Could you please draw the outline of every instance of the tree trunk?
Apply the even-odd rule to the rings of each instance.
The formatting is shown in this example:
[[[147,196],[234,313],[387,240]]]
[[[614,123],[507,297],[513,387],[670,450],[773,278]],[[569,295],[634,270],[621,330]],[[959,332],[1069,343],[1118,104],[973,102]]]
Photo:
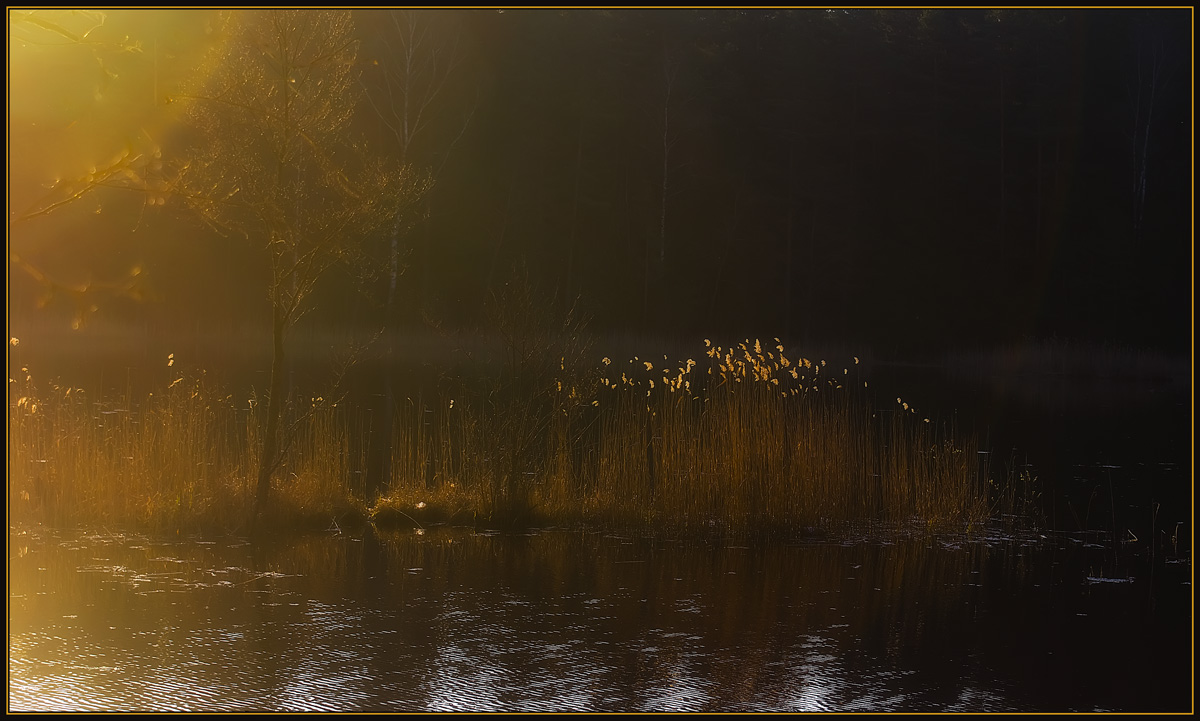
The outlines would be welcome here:
[[[1006,208],[1005,157],[1006,133],[1005,110],[1005,78],[1002,68],[1000,74],[999,101],[999,121],[1000,125],[999,142],[999,238],[1002,257],[1007,261],[1008,255],[1008,249],[1006,245]]]
[[[269,496],[271,478],[279,463],[280,445],[280,424],[281,420],[285,369],[284,340],[285,320],[283,310],[277,302],[273,309],[273,351],[266,427],[259,467],[255,501],[254,526],[258,523],[266,509]]]
[[[367,501],[371,502],[389,490],[392,480],[394,392],[392,376],[394,357],[394,325],[397,287],[400,274],[400,243],[402,230],[399,217],[392,228],[389,259],[389,281],[382,329],[385,345],[382,365],[377,375],[368,374],[384,386],[381,407],[375,409],[374,418],[368,437],[368,467],[365,480],[364,493]],[[367,392],[373,397],[374,382]]]
[[[788,340],[791,336],[792,312],[792,276],[794,221],[795,217],[794,158],[794,139],[789,139],[788,166],[788,188],[785,238],[786,244],[784,288],[784,337]]]

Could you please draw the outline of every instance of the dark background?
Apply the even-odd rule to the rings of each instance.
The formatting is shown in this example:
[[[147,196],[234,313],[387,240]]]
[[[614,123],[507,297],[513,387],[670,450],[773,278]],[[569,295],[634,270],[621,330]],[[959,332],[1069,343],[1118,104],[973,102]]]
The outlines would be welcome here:
[[[1049,337],[1182,353],[1191,347],[1191,9],[1171,10],[512,10],[410,11],[437,93],[426,108],[424,128],[401,149],[379,113],[404,59],[396,11],[356,10],[364,95],[354,128],[376,152],[425,167],[435,178],[425,220],[404,237],[407,269],[389,322],[398,327],[484,328],[490,296],[521,268],[545,297],[578,302],[595,330],[688,338],[756,335],[864,348],[900,358]],[[112,190],[100,215],[89,205],[10,228],[10,250],[57,277],[118,278],[133,265],[143,268],[137,302],[119,293],[95,306],[81,331],[69,330],[79,302],[10,263],[10,334],[68,334],[127,325],[170,338],[201,334],[232,337],[269,326],[264,249],[207,231],[173,203],[145,210],[143,199]],[[382,286],[355,284],[355,272],[329,274],[301,325],[373,328],[385,321]],[[25,130],[10,114],[10,182]],[[164,131],[164,153],[169,156],[182,133]]]

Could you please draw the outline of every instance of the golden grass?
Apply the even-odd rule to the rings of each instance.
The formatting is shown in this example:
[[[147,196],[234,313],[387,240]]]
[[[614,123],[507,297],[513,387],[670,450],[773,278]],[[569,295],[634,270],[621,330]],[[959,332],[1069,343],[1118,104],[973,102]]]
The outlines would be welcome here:
[[[150,394],[135,407],[129,393],[113,401],[95,398],[81,389],[53,385],[41,393],[25,368],[9,385],[8,493],[10,520],[34,519],[60,526],[129,526],[163,531],[239,522],[248,503],[248,470],[254,462],[247,413],[238,413],[228,396],[222,398],[203,377],[180,376],[163,391]]]
[[[406,499],[431,498],[452,483],[459,504],[474,504],[475,517],[497,521],[510,518],[661,528],[684,533],[712,532],[753,533],[850,522],[943,524],[980,522],[987,517],[987,479],[973,438],[957,438],[953,429],[930,421],[899,400],[895,409],[873,411],[848,363],[834,371],[825,361],[788,358],[780,344],[773,351],[748,340],[728,350],[709,345],[704,361],[634,358],[621,365],[605,357],[598,368],[545,380],[546,394],[527,393],[497,405],[494,397],[473,399],[463,391],[456,405],[424,410],[424,426],[411,414],[398,417],[396,470],[389,495]],[[432,459],[430,448],[442,454],[441,460]]]
[[[806,527],[851,523],[970,524],[987,518],[988,481],[973,439],[923,417],[902,400],[884,410],[873,408],[853,363],[834,364],[786,355],[784,347],[748,340],[725,349],[708,343],[699,360],[655,357],[587,364],[583,350],[565,353],[562,345],[539,344],[495,375],[488,389],[464,382],[431,397],[400,398],[396,409],[390,478],[379,498],[365,498],[364,422],[356,410],[314,398],[290,399],[291,442],[273,490],[273,521],[325,526],[368,516],[380,525],[574,523],[661,529],[681,534],[790,532]],[[129,393],[110,403],[76,389],[55,387],[40,392],[27,372],[10,384],[9,497],[10,517],[59,525],[103,525],[164,531],[201,528],[237,532],[248,528],[259,442],[254,401],[223,394],[203,376],[183,376],[134,405]]]

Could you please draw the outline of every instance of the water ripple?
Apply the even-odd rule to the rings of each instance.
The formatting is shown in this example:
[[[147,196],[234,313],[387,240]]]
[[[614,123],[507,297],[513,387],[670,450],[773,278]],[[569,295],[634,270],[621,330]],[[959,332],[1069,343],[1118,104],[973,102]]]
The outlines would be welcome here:
[[[124,549],[114,538],[52,540],[39,549],[37,561],[16,558],[11,569],[9,710],[42,712],[355,711],[1004,711],[1046,707],[1023,697],[1017,678],[1038,652],[1055,662],[1087,666],[1089,657],[1045,654],[1045,641],[1003,620],[1012,613],[1037,628],[1060,629],[1064,617],[1078,628],[1135,629],[1123,604],[1128,593],[1089,592],[1083,604],[1041,610],[1055,624],[1038,626],[1039,613],[1016,607],[1011,597],[993,603],[980,587],[995,588],[997,573],[1008,574],[1015,551],[957,539],[952,544],[897,538],[894,543],[738,549],[717,555],[705,547],[672,546],[649,553],[637,541],[596,536],[458,537],[440,546],[436,529],[420,538],[409,535],[384,552],[382,565],[358,565],[363,545],[332,538],[269,558],[253,561],[241,545],[166,545],[132,537]],[[1109,697],[1049,704],[1050,708],[1131,707]],[[998,643],[1019,646],[1024,654],[1007,667],[1002,656],[976,659]],[[1019,573],[999,576],[1004,585],[1047,583],[1021,561]],[[1106,585],[1126,578],[1092,576],[1078,569],[1073,578]],[[635,551],[644,563],[613,563]],[[995,627],[1010,629],[989,641]]]

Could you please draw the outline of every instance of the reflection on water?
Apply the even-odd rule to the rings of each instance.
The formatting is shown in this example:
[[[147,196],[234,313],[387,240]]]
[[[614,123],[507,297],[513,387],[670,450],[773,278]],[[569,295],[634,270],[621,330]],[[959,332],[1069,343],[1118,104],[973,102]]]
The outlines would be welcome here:
[[[1111,548],[1059,536],[1043,540],[903,537],[744,546],[552,531],[522,536],[476,534],[456,529],[432,529],[424,535],[309,537],[270,549],[235,541],[166,543],[132,536],[10,535],[9,705],[13,711],[184,710],[344,711],[365,710],[694,710],[761,711],[1189,709],[1190,703],[1190,565],[1159,563],[1157,569],[1115,566]]]

